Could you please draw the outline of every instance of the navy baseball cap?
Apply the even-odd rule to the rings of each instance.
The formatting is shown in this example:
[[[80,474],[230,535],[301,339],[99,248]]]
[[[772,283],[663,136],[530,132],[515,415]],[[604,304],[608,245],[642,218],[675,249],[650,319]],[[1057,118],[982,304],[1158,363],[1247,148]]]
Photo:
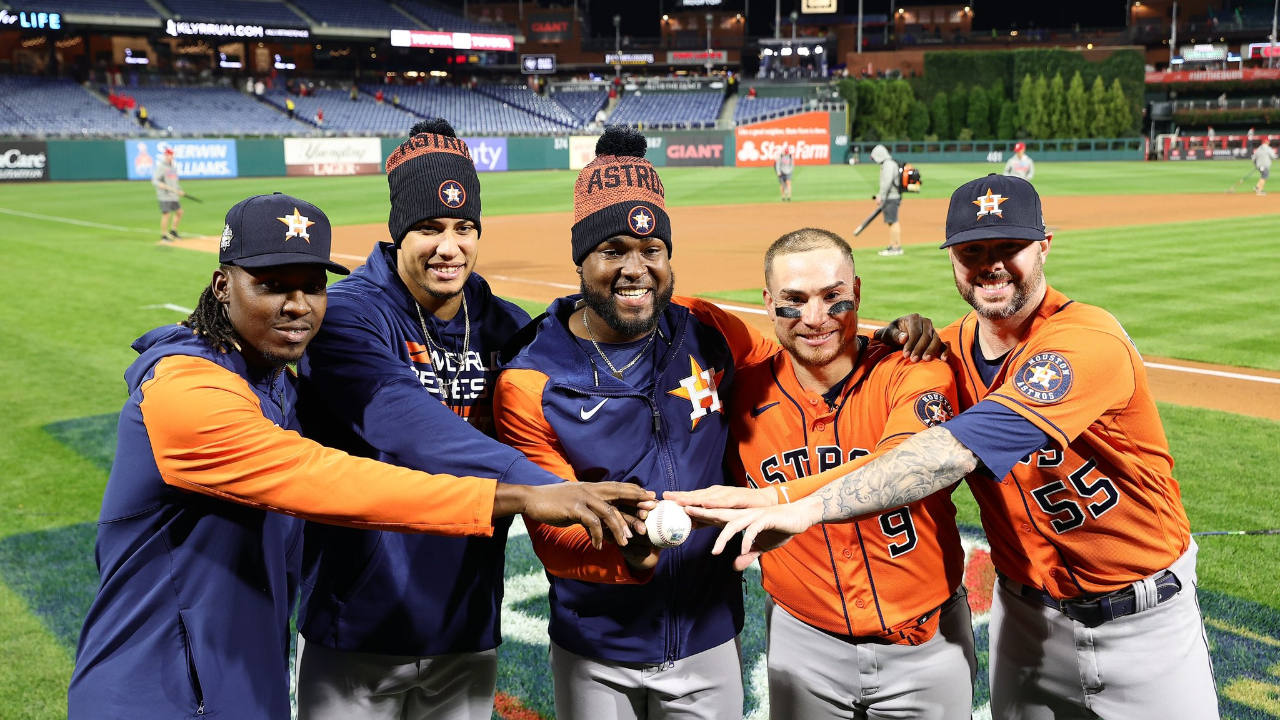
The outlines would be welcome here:
[[[221,240],[219,259],[222,264],[253,268],[298,264],[317,264],[336,274],[347,275],[351,271],[330,259],[332,232],[329,220],[319,208],[303,200],[277,192],[270,195],[257,195],[241,201],[228,211]]]
[[[995,239],[1011,239],[1031,242],[1046,240],[1045,226],[1040,198],[1032,185],[1022,178],[992,174],[969,182],[955,191],[951,197],[945,229],[946,239],[941,248],[973,241]]]

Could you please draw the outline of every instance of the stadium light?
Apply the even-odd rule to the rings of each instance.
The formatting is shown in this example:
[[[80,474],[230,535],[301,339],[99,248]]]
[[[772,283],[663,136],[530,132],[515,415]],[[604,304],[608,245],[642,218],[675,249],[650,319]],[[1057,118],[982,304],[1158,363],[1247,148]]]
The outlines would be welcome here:
[[[824,52],[823,46],[819,45],[815,47],[814,52],[816,54],[820,54]]]
[[[663,22],[665,22],[669,21],[669,15],[665,14],[662,17]]]
[[[965,6],[964,8],[964,12],[967,14],[971,12],[971,6]]]
[[[792,48],[788,47],[783,47],[781,50],[780,55],[785,57],[786,56],[790,56],[792,53]]]

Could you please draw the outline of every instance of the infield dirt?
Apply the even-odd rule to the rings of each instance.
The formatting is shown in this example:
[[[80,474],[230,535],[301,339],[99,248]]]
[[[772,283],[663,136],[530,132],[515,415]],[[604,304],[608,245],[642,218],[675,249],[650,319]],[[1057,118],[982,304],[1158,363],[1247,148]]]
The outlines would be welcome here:
[[[673,227],[678,228],[672,265],[679,278],[678,293],[692,295],[737,290],[760,281],[763,253],[774,239],[801,226],[824,227],[840,233],[857,249],[887,245],[887,227],[878,219],[860,237],[852,238],[852,230],[875,206],[869,202],[821,202],[679,207],[669,208]],[[569,232],[573,222],[571,212],[485,217],[483,223],[484,248],[476,268],[498,294],[543,303],[578,291],[578,279],[570,257]],[[1241,217],[1274,211],[1275,204],[1249,194],[1179,195],[1175,204],[1166,195],[1055,196],[1042,199],[1051,230],[1060,231]],[[1280,420],[1280,373],[1146,356],[1150,385],[1158,401]],[[906,198],[902,215],[904,244],[940,243],[943,233],[942,220],[946,218],[947,198]],[[334,227],[334,257],[352,268],[362,263],[375,242],[387,240],[387,227],[382,223]],[[738,312],[752,325],[770,334],[771,324],[755,307]],[[217,248],[217,238],[182,240],[178,245],[214,252]],[[1196,370],[1243,376],[1233,377],[1200,373]],[[1172,366],[1179,369],[1155,368],[1151,364]],[[952,318],[934,318],[941,323]]]

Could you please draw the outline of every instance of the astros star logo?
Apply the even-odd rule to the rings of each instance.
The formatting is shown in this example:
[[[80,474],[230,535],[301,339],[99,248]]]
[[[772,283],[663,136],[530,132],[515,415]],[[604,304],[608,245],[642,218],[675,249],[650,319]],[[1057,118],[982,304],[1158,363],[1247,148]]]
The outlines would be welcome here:
[[[455,180],[448,180],[440,185],[438,193],[441,202],[450,208],[457,208],[462,206],[466,201],[466,193],[464,188]]]
[[[1047,390],[1053,388],[1056,380],[1061,376],[1054,369],[1051,363],[1037,366],[1030,368],[1032,376],[1027,382],[1030,384],[1037,384]]]
[[[955,415],[950,400],[943,394],[935,391],[931,391],[920,395],[915,404],[915,412],[921,423],[929,428],[947,421]]]
[[[656,224],[654,216],[651,210],[643,206],[635,206],[628,213],[628,223],[631,230],[638,236],[646,236],[653,232]]]
[[[1002,211],[999,206],[1009,199],[999,194],[993,194],[989,187],[986,194],[971,202],[978,206],[977,219],[981,218],[988,215],[996,215],[1002,217]]]
[[[315,223],[311,221],[305,216],[301,216],[299,210],[295,207],[293,214],[282,217],[278,217],[277,219],[288,226],[288,231],[285,236],[286,241],[291,237],[299,237],[305,240],[309,243],[309,234],[306,229]]]
[[[694,357],[690,354],[691,375],[681,380],[679,388],[670,391],[666,394],[690,400],[692,408],[690,419],[692,423],[691,430],[696,428],[700,421],[710,413],[722,413],[722,406],[718,391],[718,385],[723,375],[723,371],[716,372],[714,368],[704,370]]]

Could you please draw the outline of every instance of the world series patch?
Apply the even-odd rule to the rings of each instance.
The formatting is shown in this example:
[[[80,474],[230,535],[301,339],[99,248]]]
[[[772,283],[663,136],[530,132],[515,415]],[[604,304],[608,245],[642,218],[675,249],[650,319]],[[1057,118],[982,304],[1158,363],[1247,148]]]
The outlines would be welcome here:
[[[954,410],[948,399],[942,393],[932,391],[921,395],[917,400],[914,407],[917,418],[928,428],[942,423],[954,417]]]
[[[1066,396],[1073,384],[1073,371],[1067,359],[1056,352],[1044,352],[1035,355],[1022,364],[1012,380],[1018,391],[1031,400],[1041,403],[1054,403]]]

